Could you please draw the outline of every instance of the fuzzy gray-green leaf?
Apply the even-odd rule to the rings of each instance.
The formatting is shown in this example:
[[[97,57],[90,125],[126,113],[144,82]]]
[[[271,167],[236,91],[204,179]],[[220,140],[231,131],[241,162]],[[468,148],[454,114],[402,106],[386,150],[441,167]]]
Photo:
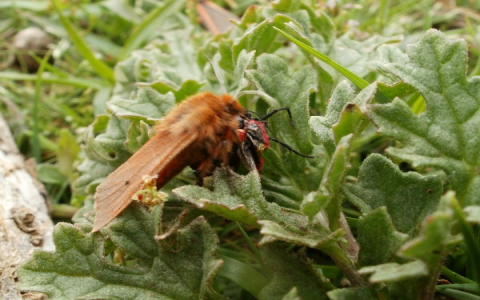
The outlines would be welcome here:
[[[48,295],[49,299],[108,298],[135,299],[195,299],[217,295],[211,286],[212,277],[222,263],[214,257],[218,241],[214,232],[202,217],[195,220],[189,225],[175,233],[175,244],[164,240],[157,243],[154,238],[153,231],[149,229],[143,236],[131,231],[120,231],[120,227],[135,225],[134,228],[154,227],[155,223],[150,221],[143,225],[139,224],[140,220],[134,218],[137,213],[144,214],[143,219],[152,218],[148,214],[140,213],[138,206],[128,208],[136,213],[132,215],[124,215],[128,224],[117,224],[118,230],[113,236],[121,233],[124,238],[113,240],[121,245],[142,246],[150,245],[142,253],[129,246],[123,248],[127,254],[143,258],[130,267],[115,264],[103,255],[103,239],[99,233],[87,233],[92,227],[84,228],[67,224],[61,224],[56,227],[54,235],[56,252],[36,252],[31,260],[22,266],[19,272],[23,290],[43,292]]]
[[[360,169],[359,176],[359,181],[358,185],[348,184],[344,187],[344,192],[352,203],[360,208],[364,214],[368,213],[372,210],[385,205],[397,231],[408,233],[421,223],[426,216],[434,211],[438,204],[440,196],[442,192],[442,186],[440,180],[433,176],[423,176],[415,172],[403,173],[388,159],[378,154],[371,154],[363,163]]]
[[[396,76],[416,89],[422,94],[428,109],[417,117],[405,103],[398,99],[389,104],[373,105],[369,108],[369,115],[383,133],[398,140],[402,143],[402,147],[389,148],[389,153],[414,165],[423,167],[434,166],[443,170],[449,175],[452,188],[456,191],[459,198],[467,203],[478,203],[478,195],[480,188],[478,176],[474,170],[479,167],[480,139],[478,135],[480,128],[480,78],[476,77],[468,81],[465,75],[466,71],[467,49],[465,41],[457,40],[448,40],[445,35],[435,30],[429,30],[418,43],[408,46],[406,54],[392,56],[393,63],[386,65],[381,69]]]
[[[290,121],[287,112],[280,112],[269,119],[269,126],[275,133],[278,139],[303,154],[315,156],[312,159],[305,158],[295,154],[282,147],[277,147],[271,142],[271,148],[275,148],[284,155],[279,155],[282,167],[289,171],[279,180],[280,170],[278,164],[269,160],[277,157],[267,152],[271,150],[265,151],[265,166],[261,173],[266,177],[276,178],[276,181],[283,180],[289,182],[283,184],[291,187],[301,192],[308,192],[318,189],[322,165],[320,158],[323,150],[319,147],[313,145],[308,120],[309,115],[308,108],[309,95],[316,89],[316,75],[313,69],[308,66],[304,67],[297,71],[293,72],[289,70],[284,60],[278,56],[270,54],[263,54],[257,58],[257,70],[247,70],[247,78],[253,81],[257,88],[271,97],[265,100],[271,109],[275,109],[288,107],[293,115]],[[270,189],[266,187],[268,197],[276,192],[274,188],[270,195]],[[300,198],[295,201],[300,202]]]
[[[172,93],[162,95],[154,89],[145,87],[139,90],[137,95],[134,100],[116,98],[111,100],[107,104],[108,109],[115,115],[118,117],[133,119],[143,119],[147,118],[157,120],[166,115],[175,105],[175,99]]]
[[[357,239],[360,246],[359,261],[359,266],[364,266],[377,265],[389,262],[394,258],[396,253],[402,244],[408,239],[408,235],[396,231],[388,214],[384,206],[376,209],[359,220],[358,229],[358,237]]]
[[[362,269],[358,271],[362,274],[372,274],[370,277],[370,282],[374,283],[383,282],[387,282],[391,281],[394,282],[412,278],[416,278],[428,275],[428,268],[426,264],[420,260],[416,260],[408,263],[402,264],[392,263],[384,264],[376,266],[362,268]]]
[[[306,300],[317,300],[328,299],[325,293],[330,286],[324,277],[317,273],[308,260],[304,253],[293,253],[289,251],[283,246],[274,244],[263,247],[261,252],[264,262],[269,269],[274,272],[273,277],[270,282],[261,292],[257,298],[261,300],[269,300],[282,299],[294,286],[300,299]]]

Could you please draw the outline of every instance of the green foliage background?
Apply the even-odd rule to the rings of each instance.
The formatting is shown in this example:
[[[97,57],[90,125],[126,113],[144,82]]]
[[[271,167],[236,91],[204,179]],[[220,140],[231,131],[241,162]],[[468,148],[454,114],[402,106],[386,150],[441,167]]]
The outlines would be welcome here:
[[[441,294],[457,299],[480,299],[479,223],[480,219],[479,139],[480,113],[479,4],[474,1],[356,1],[232,1],[218,2],[241,17],[228,32],[214,37],[197,23],[194,1],[79,1],[67,4],[54,1],[8,1],[0,3],[0,32],[32,25],[43,28],[55,37],[54,64],[43,58],[36,75],[9,68],[0,72],[3,108],[23,152],[37,158],[39,178],[46,184],[57,217],[67,217],[75,206],[74,224],[58,223],[54,231],[55,253],[37,252],[19,271],[22,290],[44,292],[51,299],[400,299],[431,299]],[[290,107],[295,125],[280,113],[268,120],[273,136],[314,159],[306,159],[274,144],[264,153],[265,165],[261,174],[244,172],[228,176],[219,168],[203,187],[195,186],[192,171],[187,169],[163,188],[169,200],[150,210],[134,203],[101,232],[91,233],[93,194],[97,185],[148,140],[152,126],[184,99],[203,90],[238,95],[243,106],[262,115],[276,108]],[[439,278],[448,280],[448,284],[436,285]]]

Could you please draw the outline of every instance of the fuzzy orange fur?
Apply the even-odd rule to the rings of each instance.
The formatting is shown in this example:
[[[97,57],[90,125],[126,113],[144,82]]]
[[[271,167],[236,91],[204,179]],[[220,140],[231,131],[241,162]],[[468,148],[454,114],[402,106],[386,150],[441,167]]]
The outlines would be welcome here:
[[[158,174],[157,186],[160,188],[187,166],[194,168],[200,181],[207,175],[211,173],[215,167],[214,161],[219,161],[224,165],[228,165],[228,155],[234,144],[239,142],[237,134],[238,124],[238,117],[245,115],[246,111],[234,98],[228,95],[217,96],[209,92],[205,92],[193,96],[184,101],[172,110],[155,128],[156,133],[147,143],[105,179],[97,188],[95,196],[95,209],[96,213],[93,231],[97,231],[109,223],[130,204],[135,193],[142,188],[144,175],[153,175]]]

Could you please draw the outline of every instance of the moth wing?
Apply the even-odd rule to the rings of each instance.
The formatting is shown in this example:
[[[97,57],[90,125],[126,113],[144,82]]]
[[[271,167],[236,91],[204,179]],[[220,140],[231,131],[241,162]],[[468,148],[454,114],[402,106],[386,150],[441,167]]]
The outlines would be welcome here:
[[[214,34],[218,34],[223,33],[229,28],[233,26],[230,20],[238,20],[238,17],[222,7],[211,1],[204,0],[197,3],[197,10],[200,16],[201,21],[206,28]]]
[[[180,160],[176,158],[188,147],[193,144],[196,139],[198,134],[195,132],[178,136],[167,133],[158,132],[155,136],[150,139],[145,145],[136,152],[124,163],[113,172],[97,187],[95,195],[95,208],[96,214],[94,224],[93,232],[97,231],[106,225],[131,203],[133,195],[140,190],[143,184],[143,176],[159,174],[159,180],[165,182],[169,180],[189,164],[188,158]],[[169,178],[161,178],[166,176],[172,176]]]

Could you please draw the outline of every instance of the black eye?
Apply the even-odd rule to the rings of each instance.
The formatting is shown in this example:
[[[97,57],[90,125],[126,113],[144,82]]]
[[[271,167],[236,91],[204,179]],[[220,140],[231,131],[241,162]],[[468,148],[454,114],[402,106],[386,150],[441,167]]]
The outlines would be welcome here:
[[[243,118],[239,116],[240,117],[237,117],[238,124],[238,128],[240,129],[244,129],[246,124],[246,120]]]

